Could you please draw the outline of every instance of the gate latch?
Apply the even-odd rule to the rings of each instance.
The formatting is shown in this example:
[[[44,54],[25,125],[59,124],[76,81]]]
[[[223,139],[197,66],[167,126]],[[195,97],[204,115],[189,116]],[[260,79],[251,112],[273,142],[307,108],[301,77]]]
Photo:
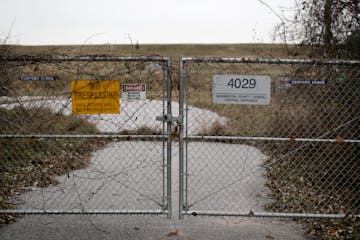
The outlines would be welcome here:
[[[179,124],[183,123],[182,122],[182,118],[180,116],[178,117],[173,117],[172,114],[165,114],[167,115],[157,116],[156,117],[156,121],[167,122],[167,123],[170,122],[175,122]]]

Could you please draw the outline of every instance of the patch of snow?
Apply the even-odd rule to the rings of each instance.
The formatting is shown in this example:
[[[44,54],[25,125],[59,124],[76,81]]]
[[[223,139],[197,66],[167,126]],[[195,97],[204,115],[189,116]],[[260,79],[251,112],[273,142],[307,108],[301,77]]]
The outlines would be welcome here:
[[[140,128],[146,127],[157,131],[161,131],[163,127],[162,123],[156,120],[156,116],[160,116],[166,113],[166,104],[164,105],[163,101],[157,100],[133,101],[126,101],[120,100],[120,107],[121,109],[119,114],[110,114],[78,115],[95,124],[99,131],[109,133],[117,133],[126,130],[136,130]],[[42,97],[23,96],[15,98],[7,97],[0,97],[0,107],[2,108],[11,109],[15,107],[21,106],[26,109],[43,107],[51,110],[55,113],[61,113],[67,115],[72,115],[72,103],[70,98]],[[223,117],[212,111],[191,106],[187,106],[189,111],[188,118],[188,135],[195,135],[201,132],[208,130],[213,124],[217,123],[225,126],[228,121],[225,117]],[[179,116],[179,104],[176,102],[172,102],[172,116]],[[184,124],[186,127],[186,118]]]

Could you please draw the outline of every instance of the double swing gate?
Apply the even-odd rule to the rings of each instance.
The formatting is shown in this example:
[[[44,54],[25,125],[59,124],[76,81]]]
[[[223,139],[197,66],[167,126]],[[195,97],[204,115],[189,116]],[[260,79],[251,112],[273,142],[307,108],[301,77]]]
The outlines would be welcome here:
[[[65,56],[1,56],[0,145],[1,214],[166,214],[170,219],[178,208],[179,218],[189,215],[267,217],[341,218],[360,215],[360,114],[360,62],[339,60],[252,59],[240,58],[203,58],[183,57],[179,59],[179,80],[173,80],[172,59],[164,57]]]

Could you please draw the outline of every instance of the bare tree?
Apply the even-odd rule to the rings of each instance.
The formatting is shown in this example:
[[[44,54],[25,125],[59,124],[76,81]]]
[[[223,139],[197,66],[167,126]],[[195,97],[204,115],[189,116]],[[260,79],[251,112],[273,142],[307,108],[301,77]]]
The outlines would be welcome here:
[[[282,22],[277,29],[282,30],[285,24],[287,33],[285,37],[289,40],[295,41],[307,46],[314,46],[313,50],[316,49],[325,57],[334,57],[338,53],[337,50],[342,46],[347,43],[349,37],[360,29],[360,4],[359,0],[296,0],[295,15],[293,19],[287,21],[286,23]]]

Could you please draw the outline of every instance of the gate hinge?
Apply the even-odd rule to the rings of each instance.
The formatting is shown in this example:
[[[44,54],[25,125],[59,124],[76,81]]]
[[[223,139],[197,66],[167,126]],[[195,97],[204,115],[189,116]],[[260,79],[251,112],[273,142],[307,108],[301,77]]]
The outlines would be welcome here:
[[[179,124],[182,124],[182,120],[183,118],[181,116],[175,117],[172,116],[172,114],[165,114],[167,115],[157,116],[156,117],[156,121],[169,122],[175,122]]]

